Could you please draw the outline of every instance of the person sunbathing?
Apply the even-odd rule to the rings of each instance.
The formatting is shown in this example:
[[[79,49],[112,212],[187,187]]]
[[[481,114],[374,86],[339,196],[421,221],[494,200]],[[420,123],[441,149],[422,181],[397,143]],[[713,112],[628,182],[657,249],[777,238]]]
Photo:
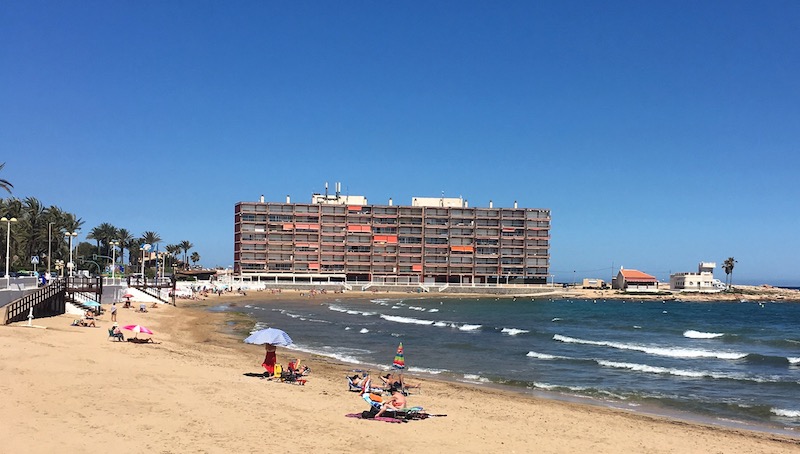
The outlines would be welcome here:
[[[389,389],[393,387],[399,388],[404,394],[408,389],[415,388],[421,388],[421,384],[417,384],[413,385],[409,384],[403,380],[402,375],[397,375],[390,373],[388,373],[382,376],[378,375],[383,382],[384,389]]]
[[[406,404],[406,398],[399,388],[395,387],[390,388],[391,396],[388,400],[384,401],[379,412],[374,416],[377,418],[381,417],[385,412],[390,411],[397,411],[405,408]]]

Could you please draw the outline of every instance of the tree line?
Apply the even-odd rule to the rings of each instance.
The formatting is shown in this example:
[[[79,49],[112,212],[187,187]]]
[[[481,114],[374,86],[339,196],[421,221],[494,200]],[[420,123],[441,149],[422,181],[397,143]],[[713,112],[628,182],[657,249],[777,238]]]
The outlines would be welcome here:
[[[7,246],[8,231],[0,235],[0,252],[5,263],[5,254],[8,246],[9,271],[29,270],[33,268],[31,257],[39,257],[38,270],[47,269],[48,260],[54,269],[58,260],[66,264],[69,260],[69,233],[79,233],[84,225],[83,219],[56,206],[46,206],[33,196],[22,199],[12,197],[0,199],[0,214],[3,218],[0,229],[11,228],[10,242]],[[73,261],[77,269],[86,269],[93,273],[95,266],[99,275],[114,260],[114,266],[127,264],[129,269],[139,270],[143,258],[147,267],[158,266],[187,269],[190,261],[195,264],[201,260],[198,252],[189,253],[194,246],[190,241],[184,240],[174,244],[168,244],[162,249],[158,246],[164,241],[156,232],[148,231],[137,237],[127,229],[117,227],[109,223],[103,223],[90,229],[86,237],[87,241],[73,244]],[[0,187],[10,194],[13,185],[5,179],[0,179]],[[153,247],[143,257],[141,247],[147,243]],[[151,258],[151,254],[157,250],[165,254]],[[128,251],[127,263],[123,260]]]

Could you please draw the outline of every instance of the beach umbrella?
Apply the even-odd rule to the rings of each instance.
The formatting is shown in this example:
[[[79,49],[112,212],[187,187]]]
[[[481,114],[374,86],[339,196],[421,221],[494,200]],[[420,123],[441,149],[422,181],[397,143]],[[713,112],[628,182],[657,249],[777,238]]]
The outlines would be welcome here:
[[[398,347],[395,357],[393,361],[393,368],[397,369],[401,369],[401,370],[405,368],[404,354],[402,342],[401,342]]]
[[[267,328],[252,333],[243,342],[258,345],[268,344],[276,346],[287,346],[294,343],[287,333],[282,330],[274,328]]]
[[[154,333],[149,329],[140,325],[127,325],[122,328],[128,330],[135,332],[138,337],[138,333],[150,334],[151,335]]]
[[[84,306],[93,307],[99,307],[100,305],[101,304],[94,301],[86,301],[82,303]]]

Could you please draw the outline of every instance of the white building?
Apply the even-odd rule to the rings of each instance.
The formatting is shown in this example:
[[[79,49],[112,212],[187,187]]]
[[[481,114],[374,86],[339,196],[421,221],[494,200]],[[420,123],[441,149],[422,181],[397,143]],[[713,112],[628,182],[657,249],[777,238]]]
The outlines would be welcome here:
[[[719,292],[725,287],[718,279],[714,279],[713,271],[716,266],[716,262],[700,262],[698,268],[698,272],[685,272],[675,273],[670,275],[670,285],[672,290],[692,292]]]

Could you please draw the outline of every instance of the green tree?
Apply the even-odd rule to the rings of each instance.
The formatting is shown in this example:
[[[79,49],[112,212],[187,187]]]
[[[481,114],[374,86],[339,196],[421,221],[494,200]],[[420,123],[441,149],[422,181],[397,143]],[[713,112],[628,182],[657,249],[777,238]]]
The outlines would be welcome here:
[[[175,266],[175,262],[177,261],[177,257],[180,253],[182,249],[181,249],[180,245],[174,244],[170,244],[166,246],[166,251],[170,254],[171,258],[171,264],[174,272]]]
[[[184,253],[184,257],[183,261],[184,265],[184,268],[188,268],[188,251],[192,249],[194,245],[190,242],[188,240],[184,240],[179,243],[179,245],[181,249]]]
[[[133,235],[125,228],[118,229],[116,238],[120,243],[120,262],[123,263],[124,252],[129,245],[134,239]],[[129,264],[131,261],[131,257],[129,253]]]
[[[201,258],[199,253],[195,251],[195,252],[192,253],[190,258],[193,264],[195,265],[200,261],[200,257]]]
[[[726,274],[726,287],[730,290],[732,283],[732,275],[735,265],[737,262],[733,257],[729,257],[724,261],[723,265],[723,269]]]
[[[11,188],[13,188],[13,186],[9,181],[4,179],[0,179],[0,188],[4,189],[10,194],[11,192]],[[0,170],[4,169],[5,163],[1,163],[3,164],[0,164]]]

